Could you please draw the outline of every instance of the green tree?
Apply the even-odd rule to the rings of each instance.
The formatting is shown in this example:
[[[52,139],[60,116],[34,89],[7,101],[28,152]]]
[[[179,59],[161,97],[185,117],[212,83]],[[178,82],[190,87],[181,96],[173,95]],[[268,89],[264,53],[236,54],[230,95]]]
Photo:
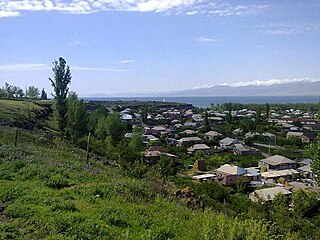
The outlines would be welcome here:
[[[260,107],[257,107],[256,112],[255,123],[258,124],[260,123],[261,117],[261,111]]]
[[[144,124],[146,124],[147,123],[148,109],[147,105],[145,104],[141,111],[141,119]]]
[[[102,140],[107,140],[112,144],[110,145],[115,146],[123,139],[126,128],[126,124],[121,121],[119,113],[115,112],[115,113],[108,115],[107,117],[103,116],[99,119],[95,132],[98,138]]]
[[[82,100],[78,100],[78,95],[72,92],[71,92],[67,100],[67,111],[66,118],[67,122],[66,129],[66,135],[72,142],[76,143],[80,137],[87,133],[87,120],[86,105],[84,101]]]
[[[269,118],[270,110],[270,106],[267,102],[266,107],[266,118],[268,119]]]
[[[308,146],[307,147],[305,151],[305,155],[313,160],[311,164],[311,168],[313,173],[316,178],[317,183],[320,185],[320,135],[318,135],[317,140],[316,142],[311,144]],[[320,110],[318,113],[318,118],[320,121]],[[320,106],[320,103],[319,104]]]
[[[31,99],[35,99],[39,98],[40,93],[39,89],[34,86],[29,86],[26,93],[26,96]]]
[[[132,137],[130,141],[129,146],[132,150],[133,151],[137,152],[143,150],[144,147],[142,139],[143,129],[140,127],[134,127],[132,133]]]
[[[66,65],[66,62],[61,56],[58,61],[56,59],[53,63],[53,69],[52,67],[53,74],[53,78],[49,78],[51,84],[54,89],[54,115],[58,130],[59,130],[61,137],[65,136],[64,135],[64,131],[66,126],[67,102],[66,100],[69,90],[68,85],[70,84],[71,80],[71,72],[69,66]]]
[[[43,100],[47,100],[47,94],[44,89],[44,87],[41,92],[41,94],[40,99]]]

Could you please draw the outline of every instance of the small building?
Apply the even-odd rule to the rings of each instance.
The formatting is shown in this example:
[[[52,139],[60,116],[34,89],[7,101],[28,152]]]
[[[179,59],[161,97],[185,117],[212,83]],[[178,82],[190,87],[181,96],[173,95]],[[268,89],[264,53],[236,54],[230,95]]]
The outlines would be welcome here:
[[[260,154],[260,150],[253,148],[251,148],[242,144],[234,144],[234,150],[233,148],[234,155],[258,155]]]
[[[298,168],[297,170],[303,178],[312,179],[314,179],[314,175],[312,171],[311,166],[310,164],[303,166]]]
[[[218,138],[222,136],[223,135],[216,131],[210,131],[206,133],[205,132],[204,137],[209,140],[213,140]]]
[[[272,201],[278,194],[289,195],[292,193],[288,190],[282,187],[271,187],[273,188],[268,188],[257,190],[249,194],[249,199],[254,202],[259,202],[259,201],[263,202]]]
[[[197,175],[192,177],[192,179],[202,182],[202,181],[206,181],[212,179],[213,179],[217,176],[214,174],[200,174],[202,175]]]
[[[206,162],[204,160],[200,160],[200,158],[198,161],[197,159],[193,165],[193,169],[196,171],[206,171]]]
[[[261,178],[267,181],[273,180],[271,181],[276,182],[281,178],[282,178],[286,181],[292,181],[296,179],[296,177],[298,177],[299,172],[293,169],[286,169],[284,170],[274,171],[270,171],[261,173]]]
[[[185,130],[180,133],[183,134],[188,135],[192,135],[196,134],[196,131],[188,129]]]
[[[202,153],[206,154],[210,151],[210,147],[205,144],[195,144],[186,150],[188,151],[188,152],[193,154],[197,152],[202,152]]]
[[[297,166],[296,162],[288,158],[279,155],[275,155],[271,157],[270,157],[260,160],[259,165],[261,168],[265,168],[267,171],[272,170],[280,170],[291,169],[295,169]]]
[[[219,141],[220,148],[221,147],[225,147],[224,148],[228,147],[232,147],[234,144],[238,144],[239,142],[238,140],[230,138],[231,137],[227,137]]]
[[[315,141],[316,139],[315,135],[313,133],[303,132],[299,132],[289,131],[286,135],[286,137],[287,139],[291,137],[295,137],[300,139],[302,142],[303,143],[310,143]]]
[[[202,141],[202,139],[198,137],[185,137],[178,140],[178,145],[181,146],[185,146],[196,143],[201,143]]]
[[[246,174],[247,172],[246,170],[240,167],[227,164],[225,164],[220,167],[221,168],[216,169],[217,178],[220,183],[224,185],[229,186],[235,185],[238,180],[241,176]]]

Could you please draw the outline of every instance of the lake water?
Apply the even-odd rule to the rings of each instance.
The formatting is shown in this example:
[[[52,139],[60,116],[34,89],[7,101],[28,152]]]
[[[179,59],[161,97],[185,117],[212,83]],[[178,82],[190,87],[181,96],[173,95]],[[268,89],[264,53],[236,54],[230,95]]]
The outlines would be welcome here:
[[[129,101],[134,101],[132,100],[141,101],[163,101],[185,103],[189,103],[197,107],[201,107],[203,108],[210,107],[211,103],[218,104],[229,102],[246,104],[253,103],[261,104],[268,103],[314,103],[319,102],[319,96],[256,96],[248,97],[250,96],[233,97],[235,96],[229,97],[222,97],[217,97],[112,97],[90,98],[86,98],[86,100],[114,101],[116,100]]]

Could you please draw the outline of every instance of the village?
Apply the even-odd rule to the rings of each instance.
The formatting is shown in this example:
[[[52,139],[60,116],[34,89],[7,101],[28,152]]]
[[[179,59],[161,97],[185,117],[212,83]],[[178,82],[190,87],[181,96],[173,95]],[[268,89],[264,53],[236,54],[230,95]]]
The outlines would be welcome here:
[[[312,112],[295,109],[277,110],[267,107],[268,111],[246,109],[232,110],[224,110],[202,109],[196,108],[189,104],[177,104],[179,105],[161,103],[157,105],[135,104],[132,108],[120,106],[121,102],[116,108],[120,113],[121,119],[134,128],[139,127],[143,129],[142,139],[146,149],[141,153],[148,164],[156,164],[161,157],[169,158],[179,170],[178,176],[187,177],[196,182],[215,181],[224,186],[233,187],[240,182],[255,189],[249,196],[250,200],[263,202],[271,200],[279,193],[287,195],[302,188],[317,192],[320,190],[315,181],[315,177],[311,169],[312,160],[304,157],[304,146],[316,140],[316,135],[320,130],[320,125],[317,119],[317,115]],[[132,138],[132,132],[128,131],[124,136],[128,139]]]

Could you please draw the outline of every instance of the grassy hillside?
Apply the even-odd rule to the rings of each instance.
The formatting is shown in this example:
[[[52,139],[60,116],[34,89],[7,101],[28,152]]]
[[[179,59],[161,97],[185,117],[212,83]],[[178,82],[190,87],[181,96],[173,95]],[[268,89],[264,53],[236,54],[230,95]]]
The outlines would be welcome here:
[[[50,106],[50,101],[38,101],[16,100],[12,100],[0,99],[0,125],[18,125],[22,127],[29,127],[36,122],[36,120],[45,116],[48,111],[48,106]]]
[[[90,167],[86,166],[84,159],[84,152],[65,143],[48,139],[40,132],[21,131],[18,146],[14,148],[13,143],[14,130],[7,127],[0,127],[0,239],[126,239],[270,239],[270,234],[266,224],[258,221],[233,218],[208,210],[204,213],[199,210],[190,210],[174,198],[169,187],[163,187],[157,179],[148,179],[140,180],[123,176],[117,167],[103,164],[97,160],[92,160]]]

